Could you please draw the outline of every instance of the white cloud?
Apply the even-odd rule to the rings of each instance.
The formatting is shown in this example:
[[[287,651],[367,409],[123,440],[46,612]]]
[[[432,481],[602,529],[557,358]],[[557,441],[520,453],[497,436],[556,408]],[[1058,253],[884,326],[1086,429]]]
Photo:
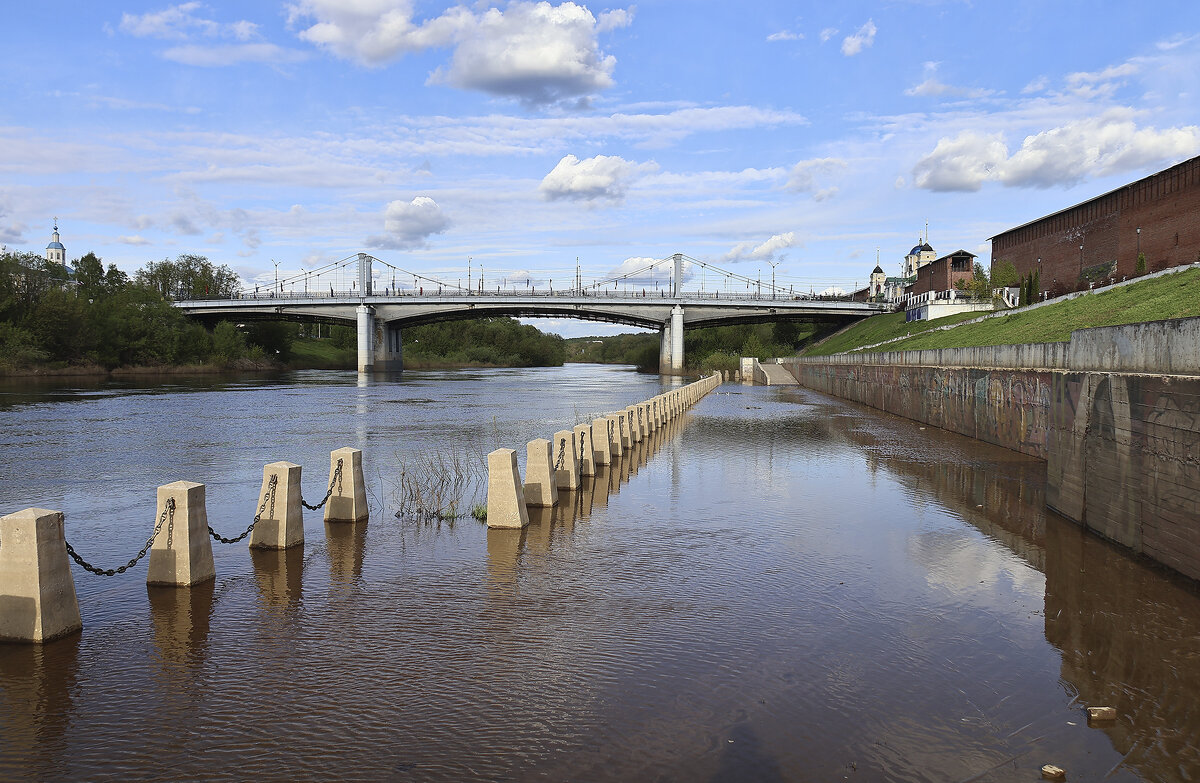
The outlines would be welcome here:
[[[135,235],[129,236],[123,235],[117,237],[114,241],[120,244],[125,244],[135,246],[144,246],[152,244],[151,241],[139,235]]]
[[[799,162],[791,170],[787,184],[789,190],[813,194],[814,199],[818,201],[824,200],[837,193],[837,188],[819,189],[817,179],[834,175],[846,169],[848,164],[843,160],[834,158],[819,158]]]
[[[782,30],[769,34],[766,39],[769,42],[792,41],[804,39],[804,34],[786,30]]]
[[[819,292],[819,296],[843,296],[847,295],[847,292],[839,286],[831,286]]]
[[[192,44],[168,48],[162,55],[165,59],[187,65],[206,67],[221,67],[234,65],[245,62],[256,62],[276,64],[292,63],[302,61],[307,58],[306,53],[296,50],[287,49],[270,43],[253,43],[212,46],[204,46]]]
[[[1047,77],[1043,76],[1039,76],[1028,83],[1021,90],[1021,94],[1031,94],[1044,91],[1049,85],[1049,81]]]
[[[585,100],[589,95],[612,86],[615,58],[600,50],[597,35],[631,24],[633,9],[615,9],[595,16],[585,7],[569,1],[553,7],[550,3],[515,0],[502,9],[492,8],[473,12],[459,5],[432,19],[416,23],[412,0],[361,0],[355,4],[338,0],[300,0],[289,8],[291,21],[315,20],[314,24],[301,31],[300,37],[337,55],[370,66],[378,66],[407,53],[438,47],[454,47],[450,65],[435,70],[428,81],[520,100],[529,105],[545,105],[574,100]]]
[[[601,51],[597,39],[600,26],[589,10],[570,2],[554,7],[547,3],[511,2],[503,12],[493,8],[481,15],[474,26],[462,32],[449,67],[435,71],[429,81],[517,99],[529,105],[547,105],[584,97],[613,86],[612,72],[616,64],[615,58]],[[608,14],[607,24],[628,23],[628,18]]]
[[[187,2],[164,10],[140,15],[123,14],[119,27],[124,32],[135,37],[151,38],[189,42],[168,48],[161,55],[166,59],[186,65],[209,67],[233,65],[244,62],[259,62],[277,64],[297,62],[306,58],[306,53],[261,41],[257,24],[246,20],[223,23],[197,15],[206,6],[199,2]],[[205,39],[226,39],[237,43],[215,45],[194,43],[197,37]]]
[[[1101,117],[1087,119],[1025,138],[1020,149],[1014,153],[1000,170],[1000,179],[1005,185],[1042,188],[1073,184],[1089,177],[1135,170],[1158,163],[1190,157],[1200,151],[1200,129],[1195,126],[1158,130],[1154,128],[1138,128],[1131,118],[1120,117],[1124,113],[1113,112]]]
[[[430,236],[444,232],[449,227],[450,222],[436,202],[427,196],[417,196],[410,203],[399,200],[390,202],[385,209],[385,228],[386,234],[369,237],[366,242],[369,247],[396,249],[406,249],[424,246]]]
[[[986,97],[995,94],[994,90],[979,88],[958,87],[946,84],[938,80],[936,74],[939,64],[935,62],[926,62],[924,66],[925,80],[916,86],[905,90],[905,95],[919,97],[957,97],[975,99]]]
[[[625,284],[632,286],[653,286],[656,282],[660,285],[672,279],[673,263],[670,259],[659,259],[648,257],[629,257],[608,273],[607,278],[623,278],[618,285]],[[684,259],[684,278],[687,279],[692,266],[691,262]]]
[[[978,191],[985,180],[991,176],[993,169],[1007,159],[1007,149],[1000,134],[980,134],[973,131],[963,131],[957,137],[940,139],[932,152],[917,163],[913,171],[914,184],[918,187],[936,191]]]
[[[631,184],[641,174],[657,170],[657,163],[636,164],[617,156],[601,156],[580,160],[573,155],[567,155],[543,178],[539,190],[547,200],[569,199],[592,201],[597,199],[622,200]]]
[[[824,43],[836,36],[839,32],[837,28],[828,27],[823,29],[820,33],[820,41]]]
[[[877,29],[872,19],[867,21],[857,32],[844,38],[841,48],[843,55],[848,56],[853,56],[858,54],[864,49],[872,46]]]
[[[757,244],[753,242],[743,242],[736,245],[728,252],[719,258],[719,262],[762,261],[770,261],[780,257],[780,251],[802,244],[793,231],[785,233],[774,235],[764,242]]]
[[[1101,116],[1070,123],[1028,136],[1010,157],[1001,133],[985,135],[966,130],[952,138],[941,138],[933,151],[918,162],[913,171],[914,181],[918,187],[938,191],[976,191],[987,181],[998,181],[1007,186],[1044,188],[1071,185],[1088,178],[1126,172],[1185,158],[1200,152],[1200,128],[1193,126],[1163,129],[1138,128],[1129,110],[1112,110]]]

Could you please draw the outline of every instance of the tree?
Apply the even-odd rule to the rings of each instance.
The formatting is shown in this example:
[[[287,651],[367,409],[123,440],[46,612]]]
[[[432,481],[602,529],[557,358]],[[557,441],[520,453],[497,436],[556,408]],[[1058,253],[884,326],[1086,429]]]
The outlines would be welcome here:
[[[1135,270],[1135,275],[1144,275],[1147,270],[1147,266],[1146,257],[1144,252],[1138,252]]]
[[[150,262],[135,274],[135,282],[158,291],[164,298],[231,298],[239,286],[239,278],[233,270],[225,265],[216,266],[204,256],[191,254],[180,254],[175,261]]]

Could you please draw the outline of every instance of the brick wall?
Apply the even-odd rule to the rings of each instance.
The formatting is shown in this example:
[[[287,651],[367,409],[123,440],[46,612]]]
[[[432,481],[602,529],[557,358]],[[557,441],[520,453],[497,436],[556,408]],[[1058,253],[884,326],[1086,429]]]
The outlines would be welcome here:
[[[1138,247],[1146,257],[1148,272],[1197,261],[1200,250],[1200,158],[1193,159],[1084,203],[993,237],[992,244],[992,264],[1004,260],[1012,262],[1021,276],[1040,268],[1040,289],[1058,294],[1089,287],[1087,282],[1135,275]]]

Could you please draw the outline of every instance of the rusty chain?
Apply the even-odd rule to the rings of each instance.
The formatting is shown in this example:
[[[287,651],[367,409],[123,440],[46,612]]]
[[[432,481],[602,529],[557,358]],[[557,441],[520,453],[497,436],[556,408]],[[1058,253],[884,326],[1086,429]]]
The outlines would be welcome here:
[[[318,510],[324,506],[332,495],[335,485],[340,496],[342,489],[342,477],[343,459],[339,458],[336,464],[334,473],[331,477],[329,488],[326,494],[321,502],[315,505],[311,505],[301,499],[302,506],[310,510]]]
[[[566,449],[566,438],[560,438],[560,450],[555,470],[556,472],[564,469],[564,465]]]
[[[170,517],[170,523],[168,527],[168,534],[169,540],[173,533],[173,519],[175,507],[174,498],[167,498],[162,512],[151,536],[138,554],[127,563],[114,569],[101,569],[92,565],[79,556],[69,542],[64,541],[68,555],[81,567],[95,575],[104,576],[113,576],[124,572],[135,565],[148,553],[163,525]]]
[[[580,433],[580,450],[579,461],[581,471],[584,464],[585,450],[587,431],[583,429]]]
[[[208,529],[211,536],[216,540],[222,543],[230,544],[239,542],[247,537],[261,518],[267,507],[269,501],[272,515],[274,515],[275,500],[278,481],[278,474],[272,474],[269,480],[268,491],[268,496],[264,498],[257,513],[248,528],[238,537],[230,539],[220,536],[209,524]]]

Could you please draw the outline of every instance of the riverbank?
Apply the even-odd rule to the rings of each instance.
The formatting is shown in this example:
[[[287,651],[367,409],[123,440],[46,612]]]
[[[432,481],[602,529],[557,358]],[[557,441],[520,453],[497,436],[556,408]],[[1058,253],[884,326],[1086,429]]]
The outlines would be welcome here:
[[[73,377],[106,378],[207,375],[241,372],[260,372],[281,371],[289,368],[282,363],[272,360],[254,360],[245,359],[223,364],[198,364],[155,366],[139,366],[108,368],[95,364],[6,368],[0,368],[0,378],[60,378]]]

